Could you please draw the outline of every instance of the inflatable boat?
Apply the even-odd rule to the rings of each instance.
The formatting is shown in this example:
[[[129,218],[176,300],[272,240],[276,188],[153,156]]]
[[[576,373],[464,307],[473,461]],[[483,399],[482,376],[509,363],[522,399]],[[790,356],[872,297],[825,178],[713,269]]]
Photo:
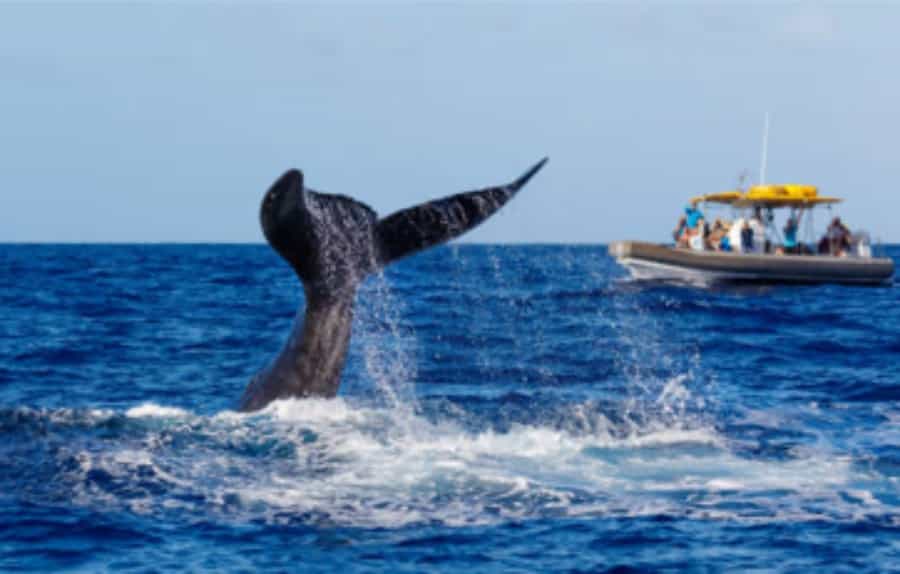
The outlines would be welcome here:
[[[817,240],[814,230],[813,209],[819,206],[829,207],[843,200],[839,198],[820,196],[815,186],[794,184],[752,186],[748,189],[715,193],[692,198],[673,235],[675,245],[663,245],[637,241],[617,241],[609,244],[609,253],[637,279],[673,281],[701,284],[721,282],[881,284],[893,283],[894,264],[891,258],[873,256],[868,234],[864,232],[851,232],[837,216],[833,218],[825,234]],[[724,207],[730,210],[729,218],[716,218],[714,225],[707,223],[703,209]],[[776,224],[776,211],[787,212],[783,227]]]
[[[828,255],[783,255],[702,251],[636,241],[617,241],[609,244],[609,253],[637,279],[683,282],[693,284],[708,284],[726,282],[786,283],[886,284],[893,281],[894,263],[890,258],[841,257]]]

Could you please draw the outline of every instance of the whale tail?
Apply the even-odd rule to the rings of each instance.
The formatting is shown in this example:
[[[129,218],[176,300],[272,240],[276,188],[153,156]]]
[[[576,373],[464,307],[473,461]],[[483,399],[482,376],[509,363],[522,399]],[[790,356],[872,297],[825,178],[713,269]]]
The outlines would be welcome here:
[[[269,243],[293,268],[303,283],[308,294],[331,298],[344,294],[352,294],[360,281],[370,273],[398,259],[458,237],[484,221],[506,204],[548,161],[544,158],[510,184],[461,193],[407,208],[380,219],[368,205],[346,196],[320,193],[304,187],[303,174],[298,170],[290,170],[275,182],[263,198],[260,215],[263,231]]]
[[[349,197],[320,193],[304,187],[303,174],[298,170],[290,170],[275,182],[264,196],[260,213],[262,228],[269,243],[293,268],[307,291],[303,323],[295,323],[291,334],[278,356],[250,382],[241,401],[241,411],[259,410],[274,400],[290,397],[333,397],[337,393],[349,343],[356,287],[366,275],[397,259],[457,237],[487,219],[512,198],[545,163],[544,159],[510,184],[457,194],[402,210],[380,220],[370,207]]]
[[[378,221],[376,230],[379,264],[384,265],[419,251],[448,241],[469,231],[490,217],[514,196],[549,160],[545,157],[514,181],[506,185],[465,192],[431,201],[396,212]]]

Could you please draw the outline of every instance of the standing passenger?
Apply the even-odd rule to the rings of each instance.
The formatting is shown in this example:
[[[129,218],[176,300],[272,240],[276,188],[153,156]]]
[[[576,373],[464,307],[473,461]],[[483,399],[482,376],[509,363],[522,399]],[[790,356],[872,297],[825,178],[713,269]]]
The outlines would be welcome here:
[[[766,232],[766,225],[762,213],[762,208],[756,205],[753,216],[749,219],[749,225],[753,235],[753,239],[751,243],[751,252],[760,253],[764,253],[767,247]]]
[[[754,233],[748,221],[745,220],[741,229],[741,251],[744,253],[750,253],[754,251]]]
[[[704,217],[702,212],[696,207],[696,203],[692,203],[685,207],[686,224],[689,229],[695,229],[697,225],[698,221]]]
[[[797,253],[797,237],[798,223],[795,214],[792,212],[787,221],[784,227],[784,249],[786,253]]]

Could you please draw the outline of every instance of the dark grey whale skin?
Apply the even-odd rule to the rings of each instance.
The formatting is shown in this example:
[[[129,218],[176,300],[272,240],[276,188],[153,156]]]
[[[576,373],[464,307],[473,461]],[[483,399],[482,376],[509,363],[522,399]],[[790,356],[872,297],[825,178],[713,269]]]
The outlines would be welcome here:
[[[287,172],[272,185],[263,198],[260,215],[262,228],[267,241],[292,267],[304,286],[306,305],[303,321],[296,320],[287,341],[275,359],[252,379],[240,402],[240,411],[255,411],[280,398],[334,397],[337,393],[350,339],[354,302],[358,285],[369,274],[398,259],[458,237],[490,217],[512,198],[547,162],[545,157],[512,183],[453,195],[402,210],[382,219],[367,205],[345,196],[320,193],[304,187],[303,173],[295,169]]]

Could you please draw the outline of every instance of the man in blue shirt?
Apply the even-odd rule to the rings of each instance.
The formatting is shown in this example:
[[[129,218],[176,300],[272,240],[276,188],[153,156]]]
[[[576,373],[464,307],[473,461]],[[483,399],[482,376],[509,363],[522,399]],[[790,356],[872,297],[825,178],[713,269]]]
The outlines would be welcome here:
[[[702,212],[696,207],[696,204],[691,204],[685,207],[685,213],[687,218],[686,223],[688,229],[692,229],[696,228],[698,221],[704,217]]]

